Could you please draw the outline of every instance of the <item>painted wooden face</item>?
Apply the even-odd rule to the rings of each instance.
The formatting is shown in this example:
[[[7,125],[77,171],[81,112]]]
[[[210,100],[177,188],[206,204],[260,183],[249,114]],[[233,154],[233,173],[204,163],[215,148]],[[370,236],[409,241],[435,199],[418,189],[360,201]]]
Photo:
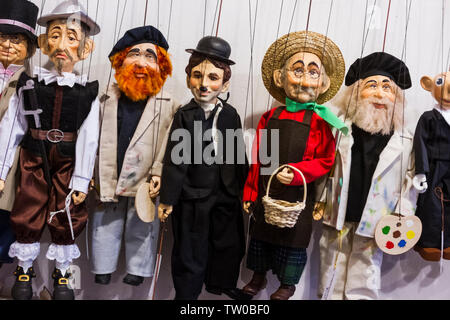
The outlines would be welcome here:
[[[375,75],[363,79],[362,84],[360,90],[360,99],[365,100],[370,98],[374,98],[380,101],[380,103],[372,103],[373,107],[377,109],[386,109],[389,107],[381,101],[385,99],[393,104],[395,102],[396,94],[394,85],[393,81],[389,78],[385,76],[381,75]]]
[[[288,98],[295,101],[303,103],[315,101],[319,95],[327,91],[329,87],[329,84],[325,84],[323,74],[321,68],[323,68],[321,61],[317,55],[307,52],[300,52],[295,54],[286,61],[283,69],[274,70],[274,82],[279,88],[283,88]]]
[[[27,56],[28,43],[26,37],[21,34],[6,34],[0,33],[0,61],[6,69],[10,64],[23,65]]]
[[[429,77],[430,76],[425,76],[421,78],[421,84],[424,89],[430,92],[436,101],[445,109],[450,109],[450,72],[446,72],[437,75],[433,78]]]
[[[133,64],[140,68],[150,68],[156,71],[160,71],[157,62],[157,50],[155,45],[150,43],[143,43],[134,46],[131,48],[123,62],[122,66],[123,68]],[[137,73],[134,75],[138,78],[142,78],[147,75]]]
[[[203,62],[191,69],[191,75],[187,77],[187,86],[191,91],[196,101],[201,103],[214,104],[217,102],[217,97],[222,93],[227,91],[229,86],[229,81],[225,83],[223,82],[224,70],[217,67],[208,60],[204,60]]]

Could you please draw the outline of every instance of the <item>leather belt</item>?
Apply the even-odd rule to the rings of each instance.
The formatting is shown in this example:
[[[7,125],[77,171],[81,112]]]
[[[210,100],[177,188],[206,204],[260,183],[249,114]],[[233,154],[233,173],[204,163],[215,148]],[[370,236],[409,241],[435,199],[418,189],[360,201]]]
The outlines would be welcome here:
[[[47,131],[45,130],[41,130],[30,128],[31,135],[33,139],[40,140],[46,140],[52,143],[67,142],[75,142],[77,138],[77,136],[76,132],[64,132],[58,129],[52,129]]]

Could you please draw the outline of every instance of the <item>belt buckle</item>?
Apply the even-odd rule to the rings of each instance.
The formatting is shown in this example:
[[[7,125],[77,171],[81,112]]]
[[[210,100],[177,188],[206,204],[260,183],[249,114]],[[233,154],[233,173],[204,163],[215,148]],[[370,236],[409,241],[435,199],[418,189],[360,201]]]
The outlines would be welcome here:
[[[64,134],[61,130],[57,129],[52,129],[48,131],[46,135],[47,140],[51,142],[52,143],[57,143],[61,142],[64,138]]]

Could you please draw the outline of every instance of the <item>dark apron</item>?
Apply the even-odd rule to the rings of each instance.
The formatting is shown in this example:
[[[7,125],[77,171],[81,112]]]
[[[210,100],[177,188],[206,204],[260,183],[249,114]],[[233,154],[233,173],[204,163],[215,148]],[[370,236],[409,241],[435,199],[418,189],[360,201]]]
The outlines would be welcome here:
[[[264,210],[261,199],[265,195],[270,175],[260,175],[258,186],[258,197],[253,211],[255,220],[252,220],[251,231],[251,236],[256,239],[278,245],[297,248],[306,248],[310,240],[312,229],[312,214],[314,206],[315,192],[314,183],[307,184],[307,197],[306,208],[301,212],[295,225],[291,228],[282,228],[266,223],[264,217]],[[306,146],[310,130],[311,119],[313,111],[309,110],[305,111],[303,122],[287,119],[279,119],[280,114],[286,108],[283,106],[276,109],[269,121],[267,125],[267,146],[266,150],[271,150],[271,144],[275,143],[279,145],[279,164],[297,163],[302,161]],[[294,202],[303,200],[303,186],[290,186],[280,183],[275,175],[270,186],[269,196],[274,199],[279,199]],[[279,141],[271,142],[271,130],[279,129]],[[261,165],[261,168],[269,167],[270,163],[266,165]],[[265,140],[260,143],[265,144]]]

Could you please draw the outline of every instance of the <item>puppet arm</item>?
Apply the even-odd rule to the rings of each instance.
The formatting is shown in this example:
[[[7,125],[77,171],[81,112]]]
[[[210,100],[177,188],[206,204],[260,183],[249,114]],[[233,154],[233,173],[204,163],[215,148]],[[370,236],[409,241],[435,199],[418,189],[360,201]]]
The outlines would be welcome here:
[[[0,123],[0,180],[5,181],[13,163],[15,154],[18,146],[28,129],[28,125],[24,115],[19,111],[23,109],[23,99],[19,99],[16,92],[10,99],[9,106],[3,118]]]
[[[422,115],[418,122],[414,136],[414,143],[413,145],[415,157],[415,175],[412,182],[413,186],[421,193],[425,192],[428,187],[427,182],[426,175],[429,171],[429,164],[427,148],[427,142],[429,138],[430,129],[428,123]]]
[[[98,145],[99,135],[100,103],[97,97],[92,104],[91,109],[87,117],[81,126],[78,135],[76,143],[76,155],[74,171],[69,186],[69,188],[80,193],[84,194],[84,197],[80,197],[75,194],[73,198],[83,202],[88,191],[90,181],[93,175]]]
[[[400,197],[399,201],[398,201],[394,212],[400,214],[404,216],[413,215],[415,214],[417,198],[418,198],[418,191],[413,186],[413,182],[415,171],[415,159],[414,152],[411,151],[410,155],[408,159],[408,165],[403,183],[402,185]]]

